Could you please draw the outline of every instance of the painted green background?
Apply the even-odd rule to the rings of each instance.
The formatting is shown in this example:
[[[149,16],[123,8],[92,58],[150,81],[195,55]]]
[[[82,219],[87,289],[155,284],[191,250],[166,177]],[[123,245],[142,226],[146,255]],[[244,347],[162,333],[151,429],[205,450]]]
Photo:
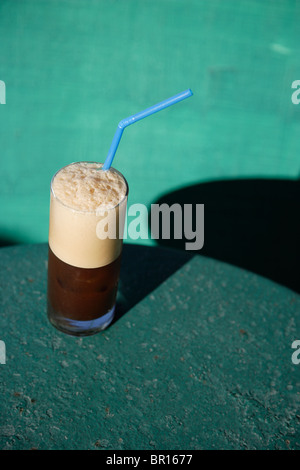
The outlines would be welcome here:
[[[42,242],[47,240],[50,177],[60,167],[76,160],[104,160],[118,122],[123,118],[190,87],[195,94],[192,98],[130,127],[124,134],[113,165],[127,176],[130,187],[130,203],[144,203],[148,206],[162,194],[195,183],[226,178],[234,179],[246,177],[299,178],[300,141],[299,136],[300,108],[291,102],[291,83],[300,77],[300,35],[299,31],[300,3],[294,0],[253,1],[219,0],[88,0],[0,0],[0,79],[6,82],[6,105],[0,105],[0,168],[1,174],[0,197],[0,239],[21,242]]]

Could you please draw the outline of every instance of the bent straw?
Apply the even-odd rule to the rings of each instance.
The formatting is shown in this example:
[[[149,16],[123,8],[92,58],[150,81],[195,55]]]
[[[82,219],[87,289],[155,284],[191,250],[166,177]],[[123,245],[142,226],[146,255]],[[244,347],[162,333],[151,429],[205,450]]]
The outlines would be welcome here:
[[[112,143],[105,161],[103,165],[102,170],[107,170],[110,168],[121,138],[124,130],[126,127],[144,118],[161,110],[193,95],[192,90],[188,89],[155,105],[152,106],[138,113],[128,117],[120,121],[114,136]]]

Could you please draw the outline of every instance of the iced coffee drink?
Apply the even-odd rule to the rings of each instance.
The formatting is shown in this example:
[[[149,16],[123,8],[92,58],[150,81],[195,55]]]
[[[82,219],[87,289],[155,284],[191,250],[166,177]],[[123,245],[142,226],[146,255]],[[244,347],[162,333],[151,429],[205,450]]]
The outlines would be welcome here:
[[[102,164],[90,162],[71,163],[57,172],[52,179],[51,188],[49,234],[48,283],[48,317],[52,324],[64,332],[80,336],[93,334],[107,327],[111,322],[114,316],[118,282],[120,270],[124,225],[128,192],[128,185],[121,173],[111,167],[108,171],[101,170]]]

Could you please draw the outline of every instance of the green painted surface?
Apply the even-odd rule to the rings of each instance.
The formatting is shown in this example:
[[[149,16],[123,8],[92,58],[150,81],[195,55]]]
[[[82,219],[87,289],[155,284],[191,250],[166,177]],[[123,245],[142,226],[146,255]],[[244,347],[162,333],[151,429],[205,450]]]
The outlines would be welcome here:
[[[47,245],[3,248],[0,252],[0,337],[6,343],[7,363],[0,366],[1,378],[0,445],[2,449],[143,449],[158,450],[181,449],[300,449],[299,409],[300,395],[300,367],[292,364],[292,342],[299,338],[300,324],[299,319],[300,297],[291,291],[250,273],[198,255],[192,258],[182,254],[150,247],[125,246],[119,300],[123,314],[107,331],[92,337],[77,339],[56,331],[46,320],[45,301]],[[167,273],[168,277],[157,289],[152,283],[147,293],[140,280],[140,272],[133,267],[144,263],[151,283],[156,277],[159,284]],[[137,304],[132,307],[133,295],[129,290],[136,290]]]
[[[191,184],[223,178],[268,177],[298,178],[300,143],[298,136],[300,108],[291,103],[291,82],[300,78],[299,51],[299,26],[300,4],[292,0],[255,1],[153,0],[100,1],[68,0],[2,0],[0,4],[0,79],[6,82],[6,105],[0,105],[1,174],[0,197],[0,241],[38,242],[47,240],[49,191],[50,178],[58,168],[75,160],[104,160],[119,120],[189,87],[194,91],[194,97],[125,130],[114,165],[124,173],[130,183],[130,203],[140,202],[149,205],[163,193]]]

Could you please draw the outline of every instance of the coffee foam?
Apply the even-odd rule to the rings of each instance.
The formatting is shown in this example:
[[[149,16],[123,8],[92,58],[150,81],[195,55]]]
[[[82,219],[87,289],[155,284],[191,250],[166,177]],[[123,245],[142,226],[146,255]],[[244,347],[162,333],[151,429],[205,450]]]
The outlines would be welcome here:
[[[127,186],[123,178],[116,172],[112,170],[106,171],[101,171],[102,164],[96,163],[81,162],[69,165],[60,170],[55,176],[52,186],[52,190],[56,197],[64,204],[73,209],[84,211],[94,212],[103,205],[108,208],[116,206],[124,197],[127,190]]]
[[[112,262],[120,255],[122,248],[123,227],[126,213],[127,193],[127,184],[124,178],[115,170],[101,171],[102,164],[83,162],[69,165],[60,170],[54,177],[51,187],[49,235],[49,245],[54,254],[63,261],[71,265],[84,268],[95,268],[107,265]],[[116,220],[116,238],[105,238],[98,234],[99,223],[104,219],[109,221]]]

